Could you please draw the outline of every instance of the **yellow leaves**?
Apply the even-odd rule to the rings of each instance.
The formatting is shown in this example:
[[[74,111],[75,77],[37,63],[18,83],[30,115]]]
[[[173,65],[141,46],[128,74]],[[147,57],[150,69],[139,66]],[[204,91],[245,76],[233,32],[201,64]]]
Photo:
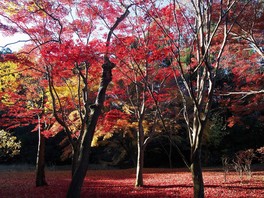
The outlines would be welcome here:
[[[38,8],[36,4],[34,3],[30,4],[28,4],[27,9],[29,12],[35,12]]]
[[[91,143],[91,147],[95,147],[98,146],[98,136],[94,135],[93,139]]]
[[[55,122],[52,126],[49,131],[51,131],[53,135],[52,134],[52,138],[54,136],[62,130],[64,128],[57,122]]]
[[[148,121],[144,120],[142,123],[143,129],[144,129],[144,133],[147,134],[150,132],[150,123]],[[133,129],[138,130],[138,122],[134,122],[128,127],[135,128]]]
[[[113,134],[109,132],[105,134],[103,140],[106,140],[112,137],[113,135]]]
[[[142,124],[143,125],[144,133],[149,133],[150,128],[149,123],[149,121],[148,123],[145,119]]]
[[[69,120],[74,121],[78,121],[78,123],[80,119],[79,116],[79,112],[76,110],[74,111],[69,114]]]
[[[81,120],[80,118],[79,113],[76,109],[75,111],[73,111],[69,114],[68,119],[68,126],[70,130],[71,131],[73,136],[77,136],[79,135],[78,132],[80,131],[81,125]],[[57,122],[55,122],[49,130],[50,131],[52,132],[53,136],[54,136],[59,132],[63,130],[63,127]]]
[[[6,93],[7,94],[3,94],[1,98],[1,102],[7,106],[11,106],[14,105],[14,102],[9,100],[10,99],[10,95]]]
[[[5,7],[3,4],[2,7],[3,5],[2,9],[6,12],[5,13],[11,16],[19,13],[19,7],[17,3],[11,1],[6,1],[9,3],[6,3]]]
[[[130,114],[134,112],[132,111],[130,106],[126,104],[124,104],[122,108],[122,110],[126,113],[130,115]]]
[[[12,157],[19,154],[20,153],[21,143],[20,141],[17,141],[17,138],[9,133],[3,130],[0,130],[0,156],[4,158]]]
[[[9,101],[10,96],[9,92],[12,91],[12,92],[16,91],[19,85],[17,82],[20,76],[18,72],[17,73],[18,67],[18,66],[16,63],[9,61],[5,62],[0,62],[0,90],[3,94],[1,98],[1,102],[7,105],[12,105],[13,103]]]
[[[17,69],[18,67],[16,63],[9,61],[5,62],[0,62],[0,90],[2,90],[6,88],[6,87],[10,87],[10,85],[14,85],[14,84],[19,76],[18,72],[17,74]]]
[[[6,15],[11,16],[18,15],[16,16],[21,16],[23,11],[28,14],[28,13],[32,13],[39,9],[36,4],[35,2],[29,2],[27,3],[19,1],[8,1],[4,2],[4,0],[1,5],[1,9],[4,11]]]

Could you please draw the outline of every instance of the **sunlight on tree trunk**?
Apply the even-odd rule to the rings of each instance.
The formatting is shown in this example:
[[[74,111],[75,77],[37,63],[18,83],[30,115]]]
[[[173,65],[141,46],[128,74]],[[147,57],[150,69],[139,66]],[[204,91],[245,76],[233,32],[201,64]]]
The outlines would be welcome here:
[[[38,116],[39,125],[38,132],[38,138],[39,136],[38,145],[38,150],[36,162],[36,186],[43,186],[47,185],[47,183],[45,177],[45,138],[43,134],[41,134],[40,123],[40,117]]]
[[[143,145],[144,143],[144,130],[142,124],[142,120],[143,122],[142,118],[139,122],[138,126],[137,139],[138,150],[137,151],[137,162],[136,177],[136,181],[135,185],[136,187],[140,187],[143,186],[143,175],[144,157],[144,150],[145,150]]]

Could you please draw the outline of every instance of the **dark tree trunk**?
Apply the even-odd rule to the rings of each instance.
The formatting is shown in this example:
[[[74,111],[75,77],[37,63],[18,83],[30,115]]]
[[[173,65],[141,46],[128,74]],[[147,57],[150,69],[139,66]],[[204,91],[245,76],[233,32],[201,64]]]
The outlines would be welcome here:
[[[168,159],[169,161],[169,167],[171,170],[173,166],[172,165],[172,146],[170,141],[169,155]]]
[[[45,177],[45,138],[41,133],[40,128],[38,131],[39,134],[38,149],[36,164],[36,185],[37,187],[42,186],[48,185],[47,184]]]
[[[78,159],[80,152],[80,147],[76,147],[75,149],[72,145],[72,166],[71,164],[72,178],[74,174],[78,165]]]
[[[169,157],[168,155],[169,161],[169,167],[172,168],[172,133],[170,130],[169,135]]]
[[[192,153],[192,158],[191,167],[190,165],[192,176],[193,182],[194,194],[194,198],[204,198],[204,185],[202,173],[201,160],[201,148],[200,148],[195,151],[197,152]]]
[[[81,188],[88,169],[90,152],[91,144],[91,139],[93,135],[90,133],[88,133],[86,132],[84,141],[82,145],[82,152],[80,153],[80,157],[78,167],[77,166],[73,175],[72,180],[68,189],[67,196],[67,198],[79,198],[81,193]]]
[[[83,139],[81,145],[80,153],[78,162],[78,166],[75,171],[67,193],[67,198],[79,198],[81,193],[81,188],[88,168],[91,145],[98,119],[101,113],[101,110],[104,104],[105,97],[107,88],[112,79],[112,70],[116,65],[110,61],[108,55],[108,49],[113,32],[118,25],[127,17],[129,13],[129,9],[132,5],[127,7],[125,12],[119,17],[117,17],[115,24],[111,27],[107,37],[106,46],[107,50],[104,57],[104,63],[102,66],[103,71],[99,88],[95,103],[90,106],[91,111],[90,112],[90,120],[87,124],[87,129],[83,135]]]
[[[90,106],[91,110],[91,114],[90,115],[91,119],[87,128],[86,132],[84,133],[83,142],[82,141],[80,152],[78,166],[75,171],[67,193],[67,198],[80,198],[81,188],[88,168],[90,151],[92,139],[94,134],[97,122],[103,106],[103,103],[105,99],[105,95],[108,84],[111,82],[112,76],[112,72],[111,74],[112,69],[115,65],[108,60],[110,59],[106,59],[105,62],[102,67],[103,67],[103,73],[98,93],[95,104],[94,104]]]

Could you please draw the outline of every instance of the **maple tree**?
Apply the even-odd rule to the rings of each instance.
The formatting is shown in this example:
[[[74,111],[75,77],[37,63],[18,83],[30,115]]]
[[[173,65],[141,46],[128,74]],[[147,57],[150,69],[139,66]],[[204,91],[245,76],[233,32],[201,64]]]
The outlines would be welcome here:
[[[48,117],[48,110],[45,106],[46,100],[45,95],[45,91],[40,84],[38,80],[34,79],[31,72],[29,76],[27,69],[25,69],[28,65],[21,65],[20,62],[24,62],[22,63],[25,64],[24,59],[20,56],[21,60],[18,59],[15,54],[8,54],[2,58],[0,65],[1,69],[1,100],[0,102],[3,112],[1,116],[1,125],[9,129],[13,129],[20,126],[36,125],[36,129],[31,130],[34,131],[38,131],[39,137],[38,150],[37,154],[36,167],[36,186],[42,186],[47,184],[45,177],[45,136],[45,129],[48,129],[51,123]]]
[[[66,1],[15,1],[10,4],[7,2],[1,2],[1,16],[10,23],[8,28],[4,27],[7,33],[12,33],[11,29],[28,35],[31,42],[24,50],[27,50],[27,54],[37,50],[35,58],[35,63],[32,67],[36,68],[46,75],[44,81],[49,90],[54,116],[56,120],[65,130],[74,150],[73,159],[73,176],[68,193],[68,197],[79,197],[82,184],[88,167],[90,148],[98,118],[101,113],[104,101],[106,89],[111,80],[112,76],[111,72],[115,65],[111,60],[109,48],[113,32],[126,17],[129,13],[129,6],[124,6],[121,2],[95,1],[82,1],[78,2]],[[98,23],[99,19],[103,21],[105,26],[109,29],[104,43],[98,39],[91,39],[93,31],[98,38],[98,31],[102,29]],[[92,77],[99,79],[99,86],[94,89],[98,89],[93,98],[90,95],[90,91],[87,83],[94,80],[90,76],[90,72]],[[75,122],[70,120],[70,114],[76,109],[75,118],[80,124],[79,131],[71,128]],[[69,91],[69,95],[63,95],[62,90],[59,92],[62,83]],[[100,76],[100,69],[99,65],[102,65],[102,71]],[[91,72],[90,65],[95,69]],[[28,27],[28,23],[33,24]],[[89,101],[92,98],[94,102]],[[71,88],[75,85],[75,89]]]
[[[232,127],[237,124],[239,125],[243,125],[246,119],[251,117],[261,122],[263,119],[262,113],[263,109],[263,95],[262,91],[263,83],[263,76],[262,67],[258,60],[259,56],[256,55],[256,53],[252,53],[250,50],[245,52],[244,50],[237,45],[235,45],[237,53],[235,53],[236,58],[239,58],[237,62],[239,64],[243,64],[243,67],[238,69],[232,62],[229,55],[224,56],[229,64],[229,75],[232,75],[232,82],[226,83],[222,90],[217,90],[222,99],[221,105],[225,105],[228,109],[231,115],[228,119],[228,126]],[[228,51],[232,51],[232,47],[229,47]]]
[[[263,11],[264,5],[263,1],[262,1],[256,0],[258,1],[251,1],[249,6],[246,7],[240,17],[236,21],[233,29],[232,30],[231,34],[233,37],[233,39],[240,39],[246,41],[262,59],[264,58],[263,41],[262,36],[263,38],[263,32],[262,32],[264,25],[263,18],[264,20],[264,15]],[[244,3],[242,3],[238,6],[242,7]]]
[[[123,113],[128,114],[130,122],[126,124],[127,128],[132,128],[136,131],[137,145],[137,166],[135,187],[143,186],[143,177],[144,155],[145,150],[148,144],[154,136],[164,131],[168,132],[168,127],[170,120],[165,122],[165,117],[168,118],[172,113],[166,105],[172,104],[176,94],[175,89],[169,86],[173,78],[173,72],[169,66],[171,65],[170,57],[167,57],[166,47],[163,42],[159,42],[159,37],[161,33],[149,20],[136,6],[135,8],[134,15],[129,16],[125,24],[130,29],[132,36],[126,36],[120,37],[114,41],[112,45],[115,49],[114,54],[117,60],[117,65],[113,81],[114,85],[110,87],[110,91],[107,92],[109,98],[108,101],[111,110],[108,114],[111,125],[117,128],[123,128],[114,124],[115,122],[111,116],[111,112],[119,112],[120,119],[125,120],[121,117]]]
[[[187,127],[191,149],[190,168],[193,177],[194,193],[194,197],[204,197],[204,188],[201,164],[201,143],[207,121],[209,117],[214,93],[217,73],[221,67],[221,59],[230,33],[233,28],[236,21],[244,11],[244,9],[250,1],[246,1],[241,6],[238,1],[223,1],[217,2],[201,1],[197,0],[184,3],[180,1],[174,1],[170,4],[162,8],[155,8],[154,4],[153,9],[148,11],[146,7],[142,7],[156,24],[163,32],[167,46],[168,40],[171,47],[171,53],[176,63],[174,70],[179,72],[179,77],[175,76],[176,81],[183,100],[184,115]],[[182,59],[188,55],[190,59]],[[236,9],[237,5],[240,9]]]
[[[258,18],[257,23],[248,24],[244,27],[244,19],[247,15],[252,1],[202,1],[198,0],[184,1],[173,0],[169,2],[157,1],[71,1],[65,0],[55,1],[28,1],[1,1],[0,15],[3,20],[0,26],[6,35],[18,32],[28,35],[29,39],[21,53],[28,55],[32,63],[27,67],[36,71],[33,75],[39,78],[47,94],[47,101],[45,105],[48,109],[52,109],[56,124],[44,131],[47,136],[54,134],[62,129],[66,132],[73,149],[73,164],[72,173],[73,177],[68,192],[68,197],[79,197],[81,188],[88,167],[90,148],[97,129],[100,134],[100,127],[96,127],[104,106],[105,95],[113,98],[116,94],[119,100],[129,102],[127,114],[124,108],[118,112],[113,108],[103,119],[109,119],[110,129],[114,127],[113,115],[120,114],[119,125],[130,124],[127,120],[136,121],[138,134],[138,157],[137,186],[143,185],[142,173],[144,148],[149,138],[145,139],[146,131],[164,130],[168,132],[168,123],[164,122],[164,117],[169,110],[164,104],[173,98],[177,90],[182,97],[183,115],[186,122],[190,145],[191,155],[189,167],[193,175],[194,197],[204,197],[204,188],[201,165],[201,144],[213,101],[217,74],[222,66],[224,50],[231,36],[238,36],[250,42],[260,55],[261,50],[259,41],[253,39],[257,36],[253,32],[255,26],[260,27],[262,15]],[[105,92],[112,79],[112,70],[118,65],[114,80],[112,92]],[[254,21],[262,13],[258,4],[250,21]],[[10,98],[22,97],[18,94],[13,94]],[[176,82],[172,83],[167,79],[173,77]],[[134,13],[128,19],[129,10]],[[36,98],[41,98],[38,90]],[[34,115],[41,113],[39,108]],[[19,108],[13,113],[17,115]],[[133,114],[133,118],[128,117]]]
[[[262,122],[263,118],[261,114],[263,110],[263,102],[262,98],[263,90],[263,47],[262,49],[263,41],[263,29],[264,25],[263,20],[264,15],[263,10],[263,1],[254,1],[247,6],[244,11],[235,23],[234,28],[232,29],[230,41],[228,42],[227,53],[224,54],[224,64],[228,65],[228,73],[233,76],[233,85],[227,84],[222,91],[219,91],[225,100],[224,104],[229,107],[232,115],[228,120],[230,128],[237,124],[243,125],[243,118],[251,116]],[[237,65],[241,65],[243,67],[237,67]],[[233,62],[235,58],[237,61]]]
[[[130,38],[124,46],[132,46],[136,40],[138,46],[135,47],[130,50],[126,50],[121,48],[122,52],[120,58],[123,64],[121,64],[119,69],[122,74],[131,73],[126,79],[122,79],[118,78],[117,85],[117,90],[113,90],[113,92],[117,98],[124,99],[120,102],[123,103],[125,96],[128,98],[129,103],[124,104],[129,114],[133,116],[136,127],[137,135],[137,157],[136,186],[143,186],[143,175],[144,151],[146,146],[150,138],[144,139],[146,133],[149,132],[149,136],[155,130],[155,126],[150,129],[149,130],[150,126],[146,126],[146,111],[149,107],[147,102],[148,98],[148,87],[150,84],[149,80],[146,80],[150,77],[149,75],[148,60],[143,56],[147,57],[147,53],[149,53],[149,49],[143,49],[144,43],[140,38]],[[127,61],[123,54],[133,54],[132,57],[128,57]],[[158,119],[154,118],[153,122],[154,126]],[[116,74],[115,77],[121,76]],[[137,61],[133,60],[137,58]],[[145,127],[143,126],[145,122]],[[140,54],[140,58],[138,57]]]

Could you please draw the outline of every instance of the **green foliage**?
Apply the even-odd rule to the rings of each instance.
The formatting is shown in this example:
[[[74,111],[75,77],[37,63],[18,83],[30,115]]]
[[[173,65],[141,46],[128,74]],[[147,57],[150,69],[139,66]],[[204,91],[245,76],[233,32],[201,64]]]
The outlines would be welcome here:
[[[210,146],[215,148],[219,147],[224,137],[229,133],[226,129],[224,118],[220,115],[216,114],[215,113],[209,121],[208,122],[208,126],[209,124],[208,130],[206,134],[206,141],[209,147]]]
[[[226,123],[225,116],[223,115],[219,112],[214,112],[216,113],[212,113],[211,117],[208,120],[203,138],[203,162],[207,165],[213,165],[220,164],[221,162],[221,158],[223,150],[224,141],[225,137],[229,135],[230,131],[229,132],[229,128],[226,127]]]
[[[191,58],[192,60],[193,55],[190,48],[186,48],[182,54],[181,55],[181,62],[187,64],[185,65],[189,65],[191,62]]]
[[[0,161],[6,161],[18,154],[20,153],[21,143],[22,142],[18,141],[16,137],[11,135],[10,133],[3,130],[0,130]]]

